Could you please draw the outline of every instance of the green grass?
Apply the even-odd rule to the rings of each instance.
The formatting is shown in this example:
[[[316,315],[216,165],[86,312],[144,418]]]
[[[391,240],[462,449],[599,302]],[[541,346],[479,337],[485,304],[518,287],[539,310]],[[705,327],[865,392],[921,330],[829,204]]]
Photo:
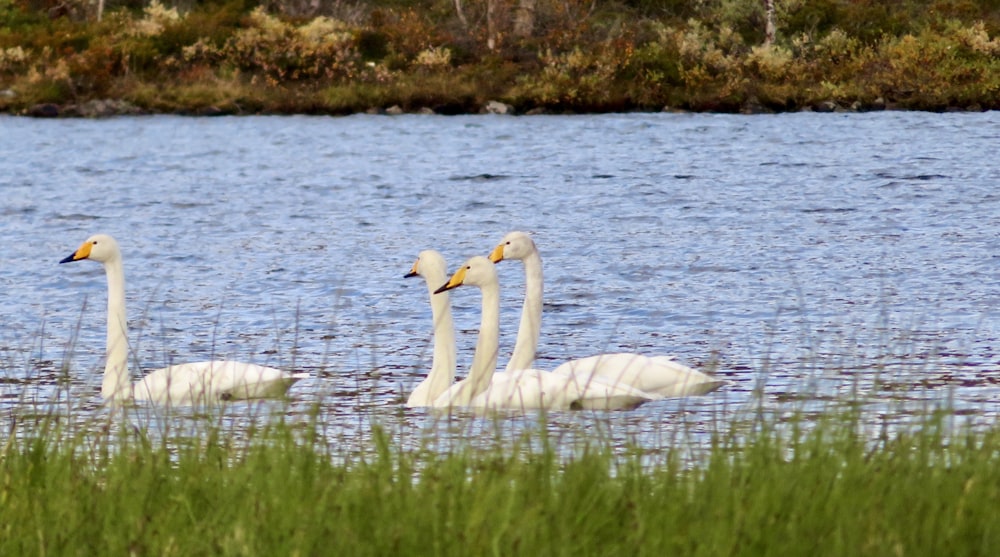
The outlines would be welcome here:
[[[907,432],[871,439],[857,417],[847,415],[821,420],[807,431],[791,425],[757,427],[755,433],[719,438],[698,463],[683,462],[672,452],[652,466],[639,451],[622,453],[598,441],[568,453],[556,439],[537,433],[479,448],[455,445],[446,450],[406,448],[376,427],[369,447],[358,453],[330,446],[314,433],[319,424],[293,425],[279,421],[243,432],[239,439],[223,427],[209,427],[196,436],[158,435],[156,440],[130,427],[71,434],[46,421],[20,435],[4,438],[0,446],[0,555],[13,555],[513,555],[990,555],[1000,549],[1000,523],[996,519],[996,503],[1000,498],[1000,431],[949,431],[935,418]]]

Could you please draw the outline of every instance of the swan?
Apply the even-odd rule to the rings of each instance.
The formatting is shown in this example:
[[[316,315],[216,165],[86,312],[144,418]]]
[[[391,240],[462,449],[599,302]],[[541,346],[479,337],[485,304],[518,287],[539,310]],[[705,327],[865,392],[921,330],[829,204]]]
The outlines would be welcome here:
[[[462,285],[478,286],[482,294],[481,324],[472,365],[468,376],[451,387],[434,401],[434,407],[449,407],[460,406],[478,409],[541,409],[556,410],[579,409],[612,409],[631,408],[645,402],[662,398],[622,384],[615,384],[597,376],[583,381],[579,376],[551,373],[534,369],[518,369],[494,374],[497,363],[500,309],[498,276],[494,265],[487,257],[478,256],[470,259],[452,275],[449,281],[435,291],[439,294]]]
[[[422,407],[431,406],[436,398],[451,386],[455,378],[456,358],[455,335],[448,293],[435,294],[435,289],[448,280],[446,261],[436,250],[425,250],[420,252],[409,273],[404,278],[419,276],[424,278],[429,294],[434,326],[434,344],[431,369],[427,376],[411,393],[406,403],[407,407]]]
[[[630,353],[608,353],[567,361],[556,368],[552,373],[574,375],[585,379],[598,376],[614,382],[620,381],[642,391],[668,397],[703,395],[719,388],[726,383],[673,360],[670,356],[648,356]],[[542,315],[543,277],[541,257],[530,235],[521,231],[514,231],[505,235],[489,256],[490,261],[496,263],[510,259],[522,261],[525,272],[525,297],[514,351],[507,366],[508,370],[530,367],[535,359]]]
[[[130,381],[128,367],[128,348],[125,300],[125,284],[121,252],[116,240],[107,234],[97,234],[89,238],[73,253],[59,262],[66,263],[88,259],[102,263],[107,277],[108,293],[106,365],[101,390],[102,398],[109,402],[136,401],[149,401],[156,404],[179,405],[201,404],[224,400],[260,398],[282,396],[295,381],[309,376],[303,373],[293,374],[278,369],[252,364],[230,361],[208,361],[175,365],[153,371],[134,384]]]

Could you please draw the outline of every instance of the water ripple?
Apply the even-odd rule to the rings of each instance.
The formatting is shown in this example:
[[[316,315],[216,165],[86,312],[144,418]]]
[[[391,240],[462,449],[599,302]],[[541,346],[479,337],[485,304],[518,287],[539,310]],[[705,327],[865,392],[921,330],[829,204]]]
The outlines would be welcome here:
[[[998,166],[995,155],[1000,119],[997,114],[884,113],[849,115],[793,114],[770,116],[644,114],[515,118],[353,116],[341,118],[281,117],[198,119],[168,117],[53,122],[0,117],[5,199],[0,226],[7,240],[0,280],[7,297],[0,315],[0,401],[45,400],[60,396],[62,361],[70,364],[69,389],[94,413],[104,339],[104,282],[99,267],[85,262],[62,266],[55,264],[95,231],[114,233],[123,245],[136,360],[149,369],[171,361],[222,355],[311,370],[316,378],[297,386],[297,405],[319,400],[344,437],[357,434],[358,413],[393,408],[430,365],[427,290],[401,279],[421,249],[437,248],[454,267],[468,256],[487,253],[508,229],[531,229],[544,256],[547,300],[538,362],[543,368],[605,349],[669,353],[688,363],[710,366],[734,384],[714,398],[656,403],[619,418],[648,433],[682,413],[703,424],[762,404],[777,417],[793,409],[822,410],[864,394],[874,415],[906,418],[922,404],[952,401],[958,411],[982,424],[997,416],[1000,321]],[[502,262],[502,365],[513,343],[523,287],[520,265]],[[478,294],[463,289],[454,295],[460,370],[467,369],[478,321]],[[427,415],[414,411],[399,420],[418,425]]]

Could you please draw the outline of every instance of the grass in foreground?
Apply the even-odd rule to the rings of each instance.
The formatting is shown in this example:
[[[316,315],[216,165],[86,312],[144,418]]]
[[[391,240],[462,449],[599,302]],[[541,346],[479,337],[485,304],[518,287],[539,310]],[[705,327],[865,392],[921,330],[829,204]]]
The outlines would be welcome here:
[[[214,432],[181,445],[156,444],[145,437],[68,440],[41,427],[36,434],[0,442],[0,554],[213,555],[806,555],[989,555],[1000,549],[1000,523],[996,519],[996,503],[1000,498],[1000,430],[946,434],[937,423],[879,442],[859,438],[856,419],[829,421],[808,432],[764,430],[742,441],[719,440],[699,467],[687,468],[670,458],[650,471],[637,455],[621,457],[600,446],[569,457],[546,441],[487,450],[457,449],[447,454],[398,449],[385,435],[375,435],[371,455],[347,457],[303,438],[301,431],[280,424],[237,444]]]

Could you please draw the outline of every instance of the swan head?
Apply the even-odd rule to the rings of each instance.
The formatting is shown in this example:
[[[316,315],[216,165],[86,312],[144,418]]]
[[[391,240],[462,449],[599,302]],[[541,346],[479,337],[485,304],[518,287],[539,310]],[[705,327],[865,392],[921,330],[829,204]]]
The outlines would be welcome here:
[[[435,250],[425,250],[420,252],[409,273],[403,276],[406,278],[417,276],[421,276],[428,278],[445,277],[447,274],[447,266],[444,258],[440,253]]]
[[[533,253],[538,253],[533,241],[528,233],[520,231],[514,231],[505,235],[501,241],[494,249],[489,256],[490,261],[497,263],[504,260],[523,260]]]
[[[113,237],[105,234],[98,234],[90,237],[74,252],[59,262],[64,263],[88,259],[104,263],[120,257],[120,250],[117,243]]]
[[[466,261],[452,276],[449,281],[435,291],[435,293],[441,293],[463,285],[484,286],[498,283],[497,273],[493,263],[488,258],[481,256],[476,256]]]

